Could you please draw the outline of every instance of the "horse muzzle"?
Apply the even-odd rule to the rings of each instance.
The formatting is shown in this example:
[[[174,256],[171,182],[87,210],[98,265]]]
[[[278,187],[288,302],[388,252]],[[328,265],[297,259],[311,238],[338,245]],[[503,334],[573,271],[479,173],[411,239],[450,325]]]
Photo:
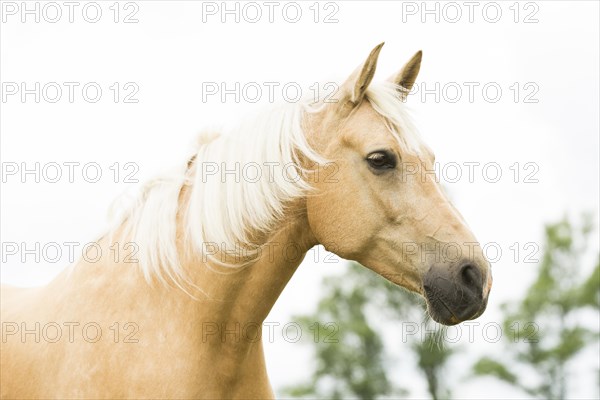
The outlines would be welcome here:
[[[455,267],[448,267],[432,266],[423,278],[423,287],[429,313],[434,320],[445,325],[454,325],[464,321],[477,318],[485,311],[490,287],[489,279],[484,280],[482,269],[472,262],[464,262]]]

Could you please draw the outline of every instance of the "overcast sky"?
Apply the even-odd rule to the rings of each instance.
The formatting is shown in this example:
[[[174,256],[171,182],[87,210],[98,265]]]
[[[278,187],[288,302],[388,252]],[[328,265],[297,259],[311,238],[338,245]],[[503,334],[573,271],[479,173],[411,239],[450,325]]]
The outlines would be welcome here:
[[[112,6],[113,2],[81,3],[69,12],[68,6],[27,2],[31,10],[38,4],[39,15],[23,13],[21,2],[2,2],[0,75],[2,94],[0,127],[3,180],[1,196],[2,243],[92,242],[106,228],[106,211],[112,200],[124,190],[140,184],[128,183],[126,177],[143,181],[181,161],[195,136],[202,128],[231,120],[252,108],[257,86],[262,92],[258,104],[269,104],[269,82],[277,82],[273,93],[276,101],[284,99],[283,87],[299,87],[308,94],[315,83],[327,94],[326,82],[342,82],[376,44],[385,41],[375,79],[384,79],[396,71],[420,48],[424,54],[416,91],[409,99],[423,138],[435,152],[445,186],[480,241],[503,252],[493,266],[494,285],[488,311],[478,321],[482,324],[499,320],[498,304],[521,295],[531,281],[536,264],[523,262],[527,254],[539,259],[543,224],[567,215],[577,216],[583,211],[592,211],[597,222],[599,187],[599,7],[596,1],[476,2],[471,9],[463,3],[427,2],[428,14],[420,2],[372,1],[277,3],[271,8],[263,2],[227,4],[232,13],[223,13],[221,2],[139,1]],[[289,322],[294,314],[311,310],[318,300],[321,276],[344,271],[344,263],[324,263],[324,252],[310,254],[276,304],[267,321]],[[305,346],[277,339],[266,346],[267,364],[275,389],[307,375],[311,357]],[[65,256],[56,263],[23,261],[18,256],[2,257],[1,282],[30,286],[44,283],[69,264]],[[507,387],[485,379],[454,384],[456,397],[481,397],[493,389],[493,397],[521,395]],[[590,368],[597,368],[598,360],[588,354],[578,365],[582,373],[573,378],[573,393],[582,396],[599,396]],[[62,165],[63,178],[56,183],[10,174],[14,166],[33,168],[37,161],[41,167],[53,162]],[[99,164],[103,177],[96,183],[86,182],[81,171],[87,163]],[[469,352],[457,361],[449,377],[458,380],[469,366]],[[234,88],[236,84],[247,90],[236,103],[233,95],[212,94],[209,89]],[[68,183],[66,162],[76,162],[74,183]],[[494,350],[479,334],[473,347]],[[39,104],[32,93],[22,96],[22,89],[34,89],[39,81]],[[406,383],[413,372],[396,365]],[[416,385],[411,393],[423,397],[427,388]],[[466,163],[477,163],[470,183]],[[462,176],[455,184],[455,166],[460,164]],[[514,243],[520,250],[515,263]]]

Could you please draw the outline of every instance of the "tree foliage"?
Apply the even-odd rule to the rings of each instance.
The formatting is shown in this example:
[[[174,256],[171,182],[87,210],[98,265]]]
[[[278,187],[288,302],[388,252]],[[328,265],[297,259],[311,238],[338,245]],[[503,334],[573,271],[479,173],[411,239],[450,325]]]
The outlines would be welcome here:
[[[298,317],[298,321],[310,329],[320,329],[320,333],[314,335],[321,340],[310,340],[316,353],[317,365],[309,382],[288,388],[286,394],[296,397],[316,397],[336,399],[354,398],[365,399],[373,399],[392,396],[406,396],[409,392],[397,384],[399,377],[391,376],[385,368],[388,356],[382,339],[373,320],[392,320],[399,324],[404,320],[414,320],[415,316],[421,320],[423,313],[422,302],[419,297],[400,288],[356,263],[351,263],[346,274],[326,278],[323,284],[325,293],[318,305],[315,313]],[[443,390],[439,377],[445,363],[453,351],[440,345],[436,334],[427,334],[424,340],[416,340],[406,346],[406,351],[414,351],[418,360],[418,367],[422,372],[433,399],[438,398]],[[444,390],[444,395],[450,394]]]
[[[474,374],[493,376],[519,388],[529,395],[549,399],[562,399],[566,397],[568,389],[567,383],[569,362],[587,345],[598,339],[598,331],[582,323],[581,313],[591,310],[597,313],[600,309],[600,264],[599,257],[595,257],[593,271],[586,277],[582,276],[582,258],[586,253],[592,228],[587,215],[577,227],[566,219],[546,226],[544,254],[540,263],[537,277],[528,290],[523,301],[507,303],[502,306],[504,313],[503,330],[509,334],[505,336],[505,354],[510,360],[510,367],[505,363],[488,356],[480,359],[474,366]],[[513,372],[517,366],[528,372],[520,376]]]

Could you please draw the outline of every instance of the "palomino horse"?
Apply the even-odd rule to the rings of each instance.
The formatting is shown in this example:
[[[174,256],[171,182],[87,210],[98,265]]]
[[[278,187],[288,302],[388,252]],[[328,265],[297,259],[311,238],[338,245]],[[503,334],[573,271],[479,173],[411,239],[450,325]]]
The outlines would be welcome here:
[[[266,371],[260,327],[308,250],[319,243],[343,258],[356,260],[392,282],[424,296],[432,319],[450,325],[479,316],[484,311],[491,286],[491,269],[464,220],[443,193],[434,176],[414,171],[433,169],[434,156],[416,134],[403,103],[420,69],[421,53],[417,53],[399,73],[383,84],[371,84],[382,43],[338,90],[335,102],[285,104],[262,115],[252,116],[218,135],[206,135],[190,158],[173,174],[148,184],[139,199],[98,243],[104,256],[93,262],[84,257],[43,288],[2,288],[1,398],[273,398]],[[431,257],[431,249],[453,248],[452,257]],[[140,250],[133,261],[124,250],[128,245]],[[288,256],[290,245],[303,257]],[[123,250],[117,258],[116,246]]]

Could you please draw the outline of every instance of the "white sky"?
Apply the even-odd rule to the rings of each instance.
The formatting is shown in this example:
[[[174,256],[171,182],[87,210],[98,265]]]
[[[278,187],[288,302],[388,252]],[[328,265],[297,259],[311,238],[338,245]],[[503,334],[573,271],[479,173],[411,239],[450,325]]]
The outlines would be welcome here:
[[[229,87],[257,81],[264,89],[262,103],[266,103],[266,82],[299,83],[306,92],[313,83],[341,82],[366,56],[375,45],[385,40],[375,80],[394,74],[418,48],[425,52],[417,86],[429,89],[447,86],[446,96],[436,102],[433,94],[410,96],[418,126],[442,166],[452,162],[499,163],[503,175],[498,183],[487,183],[477,168],[474,182],[445,183],[453,199],[482,243],[496,242],[504,254],[494,266],[494,287],[489,307],[479,323],[499,321],[498,304],[521,295],[531,281],[535,264],[522,263],[527,242],[540,243],[543,223],[590,209],[598,220],[599,120],[599,2],[545,1],[521,3],[516,24],[514,2],[477,3],[470,23],[468,7],[457,1],[463,17],[453,24],[442,17],[454,18],[457,7],[439,3],[440,23],[431,14],[421,23],[422,2],[373,2],[357,1],[320,3],[319,22],[334,10],[337,23],[314,23],[313,2],[299,3],[303,15],[297,23],[287,22],[282,16],[283,1],[275,8],[273,24],[269,22],[267,5],[257,2],[264,15],[258,23],[235,22],[233,14],[222,24],[219,15],[203,15],[201,1],[140,1],[120,6],[119,21],[134,10],[138,23],[114,23],[113,2],[98,2],[103,14],[97,23],[86,22],[82,16],[83,2],[75,9],[73,23],[68,22],[68,8],[58,1],[63,16],[57,23],[35,22],[32,14],[22,24],[20,10],[12,16],[13,6],[21,8],[21,2],[2,2],[0,73],[4,96],[11,85],[59,82],[64,96],[55,104],[42,100],[36,104],[30,94],[23,103],[18,94],[2,98],[0,123],[3,172],[14,163],[97,162],[102,168],[103,178],[95,184],[81,179],[81,167],[75,168],[75,182],[35,183],[30,175],[24,184],[16,176],[7,176],[1,191],[2,243],[92,242],[104,228],[107,207],[118,194],[136,184],[111,182],[114,162],[120,163],[121,174],[129,172],[124,163],[133,162],[140,167],[134,177],[142,181],[177,163],[186,153],[187,147],[201,128],[234,119],[253,105],[243,100],[236,104],[230,95],[224,103],[215,95],[202,102],[203,82],[226,82]],[[310,311],[319,298],[319,282],[324,274],[343,272],[343,264],[304,262],[266,320],[288,322],[294,314]],[[280,338],[265,347],[272,384],[276,389],[307,375],[311,357],[305,345],[288,343]],[[448,375],[457,397],[491,397],[520,396],[518,392],[487,379],[461,382],[475,354],[466,345]],[[66,257],[55,263],[22,262],[15,255],[2,262],[1,282],[28,285],[44,284],[68,264]],[[599,389],[590,368],[599,366],[592,351],[577,362],[580,373],[572,379],[573,395],[597,398]],[[132,81],[138,88],[136,104],[114,103],[110,86],[119,81],[121,99],[132,90],[124,84]],[[104,90],[97,104],[83,100],[80,87],[94,81]],[[497,352],[500,346],[484,342],[480,330],[474,348],[483,353]],[[501,87],[502,95],[496,103],[486,101],[481,87],[492,86],[486,94],[494,97],[494,87]],[[62,82],[78,82],[73,103],[68,102],[68,89]],[[399,363],[403,384],[419,382]],[[510,246],[517,242],[521,249],[520,262],[514,262]],[[515,184],[510,166],[519,162],[521,182]],[[523,183],[524,174],[536,169],[537,183]],[[414,396],[426,395],[420,383],[411,388]],[[474,100],[469,102],[467,82],[474,82]],[[453,104],[456,86],[462,88],[462,98]],[[485,21],[494,18],[496,7],[503,13],[497,23]],[[55,9],[46,7],[46,19],[55,18]],[[533,92],[537,103],[524,103],[525,97]],[[88,6],[88,17],[94,18],[94,7]],[[221,2],[205,3],[205,7],[221,6]],[[254,17],[254,9],[246,8],[248,18]],[[539,22],[523,23],[527,15]],[[514,99],[516,86],[520,89],[517,103]],[[275,90],[278,101],[282,91]]]

